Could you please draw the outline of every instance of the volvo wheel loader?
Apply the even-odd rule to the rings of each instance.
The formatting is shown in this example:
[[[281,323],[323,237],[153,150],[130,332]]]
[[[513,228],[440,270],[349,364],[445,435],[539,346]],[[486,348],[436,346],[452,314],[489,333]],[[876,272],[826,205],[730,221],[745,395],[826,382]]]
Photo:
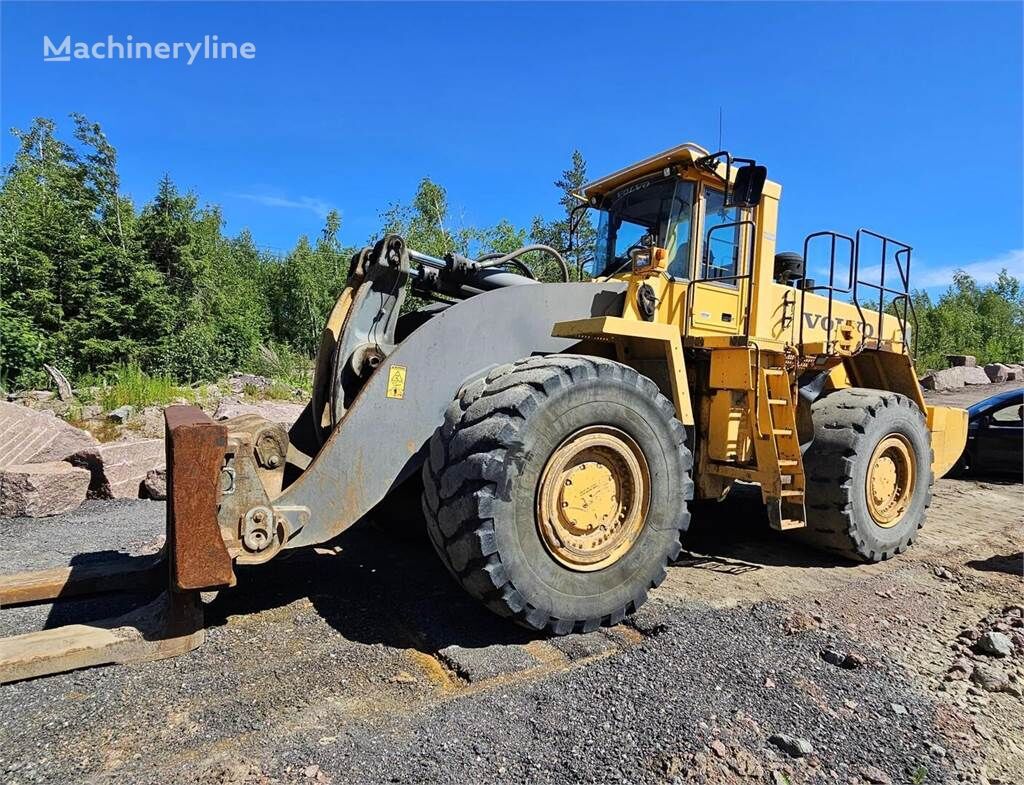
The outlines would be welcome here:
[[[686,143],[584,186],[574,218],[595,213],[598,235],[588,280],[575,281],[558,249],[533,245],[505,255],[431,257],[392,235],[359,252],[323,331],[311,401],[291,430],[250,415],[216,423],[194,407],[172,406],[165,412],[168,478],[167,538],[163,553],[127,564],[86,561],[82,566],[9,576],[0,581],[0,603],[17,604],[144,586],[159,592],[151,603],[121,618],[30,633],[0,641],[0,679],[10,681],[84,666],[174,656],[198,645],[203,635],[200,592],[235,586],[235,566],[264,564],[286,551],[329,541],[408,487],[420,487],[429,539],[454,579],[491,610],[533,630],[562,635],[618,623],[642,604],[680,552],[691,499],[722,499],[736,483],[759,485],[770,526],[843,559],[879,562],[910,547],[925,519],[933,480],[951,468],[966,442],[966,412],[925,404],[914,370],[909,245],[869,230],[813,232],[798,253],[776,253],[776,226],[782,188],[755,162]],[[552,257],[564,275],[561,283],[538,283],[528,261],[540,254]],[[402,308],[409,290],[432,304],[406,313]]]

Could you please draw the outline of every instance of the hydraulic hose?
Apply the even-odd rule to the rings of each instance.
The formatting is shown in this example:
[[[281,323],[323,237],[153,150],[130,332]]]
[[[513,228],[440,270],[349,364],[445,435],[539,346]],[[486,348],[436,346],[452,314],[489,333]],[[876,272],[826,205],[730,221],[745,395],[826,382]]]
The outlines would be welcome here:
[[[564,282],[570,282],[570,272],[567,264],[561,254],[552,247],[542,244],[529,244],[507,254],[496,256],[489,254],[478,261],[478,266],[483,269],[502,265],[513,261],[527,253],[536,251],[545,253],[555,259],[561,268]]]

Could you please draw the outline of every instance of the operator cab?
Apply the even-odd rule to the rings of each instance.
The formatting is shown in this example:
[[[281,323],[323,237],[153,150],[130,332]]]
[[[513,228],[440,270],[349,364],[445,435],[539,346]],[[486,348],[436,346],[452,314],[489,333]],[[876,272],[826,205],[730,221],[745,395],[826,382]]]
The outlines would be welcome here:
[[[687,143],[585,186],[582,195],[599,213],[596,243],[590,271],[594,277],[608,277],[629,273],[637,258],[650,260],[642,251],[658,249],[658,265],[670,278],[682,280],[719,280],[726,285],[734,285],[739,269],[742,209],[757,203],[764,180],[764,168],[755,166],[736,169],[719,161],[720,154],[710,155],[702,147]],[[697,253],[700,257],[699,269],[696,264]],[[749,182],[752,173],[756,181]]]

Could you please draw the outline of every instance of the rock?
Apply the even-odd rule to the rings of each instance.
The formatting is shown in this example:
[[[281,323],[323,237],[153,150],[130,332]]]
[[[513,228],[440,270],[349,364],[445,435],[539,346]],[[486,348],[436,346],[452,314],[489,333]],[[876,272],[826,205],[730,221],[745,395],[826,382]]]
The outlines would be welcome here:
[[[989,384],[990,380],[987,374],[983,368],[966,366],[961,369],[964,382],[967,385],[978,385]]]
[[[992,631],[988,631],[979,637],[974,648],[980,653],[992,656],[1001,657],[1010,656],[1013,652],[1013,644],[1008,636],[1000,632]]]
[[[906,708],[902,704],[892,703],[891,708],[894,714],[899,715],[905,715],[908,713]]]
[[[219,403],[213,416],[214,420],[224,420],[247,414],[256,414],[272,422],[280,423],[290,427],[300,416],[305,406],[295,403],[276,401],[266,401],[250,404],[225,399]]]
[[[853,670],[863,666],[866,662],[865,658],[860,654],[842,652],[832,649],[825,649],[820,652],[822,659],[829,663],[845,669]]]
[[[85,500],[89,488],[90,472],[63,461],[53,461],[41,463],[8,465],[0,469],[0,517],[40,517],[67,512],[76,508]]]
[[[1012,372],[1008,366],[1000,363],[992,363],[984,366],[984,370],[989,380],[994,383],[1000,383],[1008,381]]]
[[[135,408],[129,405],[125,405],[115,409],[108,413],[107,419],[113,422],[120,423],[124,423],[128,421],[135,412]]]
[[[825,649],[820,652],[821,658],[827,662],[834,665],[839,666],[841,665],[845,658],[845,653],[830,649]]]
[[[952,367],[952,368],[930,372],[920,379],[921,386],[928,390],[943,391],[958,389],[963,387],[965,383],[964,376],[964,367],[960,366]]]
[[[166,469],[154,469],[147,472],[145,479],[143,481],[143,489],[145,497],[153,500],[166,500],[167,494],[166,473]]]
[[[820,626],[822,620],[820,616],[807,613],[801,610],[796,610],[785,621],[783,627],[784,631],[788,634],[794,634],[815,629]]]
[[[98,444],[91,434],[66,423],[49,413],[37,412],[20,405],[0,402],[0,467],[7,465],[60,461],[79,451]]]
[[[1001,692],[1006,690],[1010,685],[1008,675],[1000,669],[989,665],[979,664],[974,667],[970,677],[971,681],[979,686],[984,690],[990,692]]]
[[[79,452],[69,458],[74,465],[89,469],[92,475],[89,491],[90,498],[139,498],[142,484],[151,470],[164,468],[165,462],[165,448],[163,439],[145,439],[147,440],[114,442],[100,445]]]
[[[932,571],[935,576],[941,579],[948,580],[954,580],[955,576],[947,569],[941,566],[935,566]]]
[[[813,746],[808,740],[786,734],[778,733],[769,737],[768,741],[773,745],[787,754],[792,757],[803,757],[809,755],[813,752]]]
[[[709,747],[716,756],[723,759],[728,756],[728,749],[724,743],[719,739],[715,739],[709,743]]]
[[[965,355],[947,355],[946,358],[951,367],[977,367],[977,361],[975,356]]]
[[[241,373],[237,373],[229,376],[228,383],[233,393],[242,393],[248,388],[255,390],[261,393],[269,389],[273,384],[272,380],[264,376]]]
[[[860,775],[865,781],[874,785],[892,785],[892,779],[886,774],[878,768],[872,765],[868,765],[860,768]]]

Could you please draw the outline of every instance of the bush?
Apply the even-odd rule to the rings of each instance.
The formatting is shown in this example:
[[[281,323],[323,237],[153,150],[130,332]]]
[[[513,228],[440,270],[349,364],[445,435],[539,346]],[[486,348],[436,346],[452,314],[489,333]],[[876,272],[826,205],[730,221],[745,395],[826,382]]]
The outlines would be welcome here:
[[[96,400],[107,412],[126,405],[141,408],[153,405],[166,405],[177,399],[195,400],[192,389],[178,386],[169,375],[148,375],[136,364],[124,364],[116,367],[106,376],[105,385],[99,389]]]

